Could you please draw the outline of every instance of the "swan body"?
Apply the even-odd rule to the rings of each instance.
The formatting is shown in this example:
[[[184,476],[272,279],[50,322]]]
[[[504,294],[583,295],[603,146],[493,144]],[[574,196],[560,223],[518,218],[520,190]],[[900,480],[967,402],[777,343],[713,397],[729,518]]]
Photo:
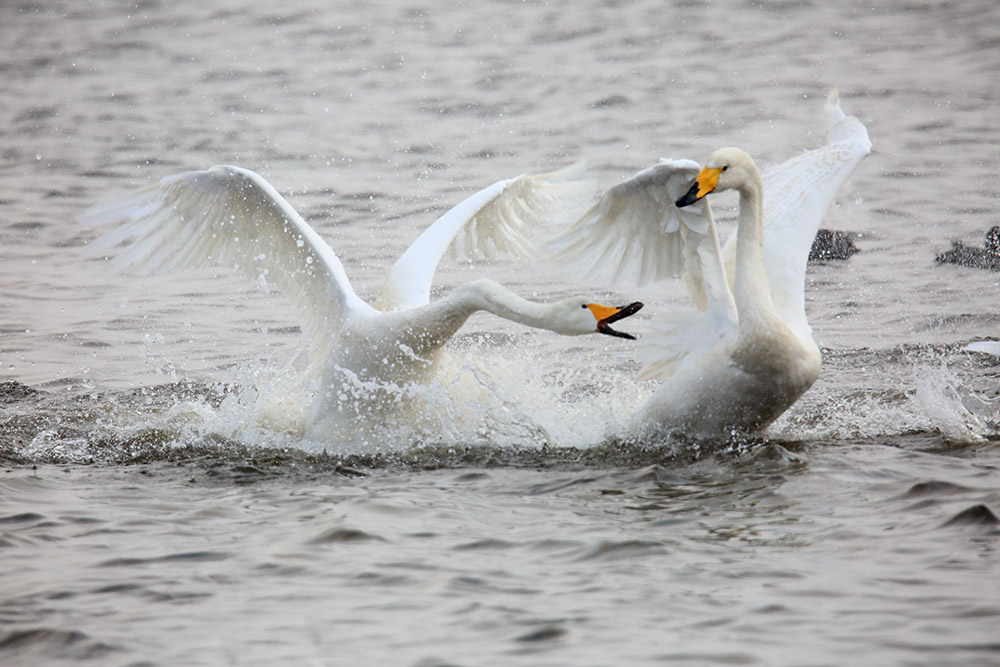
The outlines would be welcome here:
[[[727,308],[728,326],[706,355],[682,365],[668,383],[659,389],[640,410],[639,421],[646,428],[661,430],[679,427],[683,432],[700,436],[715,434],[721,429],[743,433],[754,431],[769,424],[791,406],[818,378],[821,365],[820,351],[810,335],[797,335],[777,312],[769,287],[763,248],[763,184],[760,173],[750,156],[737,148],[725,148],[716,151],[710,156],[691,189],[675,203],[686,207],[710,193],[733,189],[739,191],[739,211],[735,260],[733,301],[736,317],[732,319],[732,308]]]
[[[618,275],[634,272],[640,283],[681,274],[698,310],[667,313],[654,327],[638,357],[645,364],[639,378],[663,381],[633,417],[633,430],[642,437],[679,432],[699,438],[756,432],[773,422],[813,385],[820,372],[821,356],[806,319],[804,299],[805,271],[811,243],[834,197],[872,147],[865,128],[857,118],[844,115],[834,91],[827,100],[828,144],[788,160],[762,176],[751,157],[737,148],[722,148],[712,154],[703,168],[689,160],[664,160],[611,189],[576,223],[552,242],[558,257],[591,259],[599,266],[612,266]],[[721,247],[706,196],[728,190],[739,192],[738,230]]]
[[[430,288],[438,262],[453,243],[463,243],[469,252],[526,254],[533,246],[528,230],[541,219],[569,211],[590,188],[570,170],[535,176],[524,175],[500,181],[467,198],[426,229],[392,266],[373,306],[354,293],[341,260],[330,247],[265,179],[252,171],[232,166],[218,166],[202,171],[185,172],[86,210],[80,220],[88,224],[117,224],[95,244],[102,249],[125,245],[113,260],[114,267],[152,273],[208,264],[229,265],[268,285],[274,285],[296,305],[309,340],[310,365],[306,374],[322,378],[307,418],[307,429],[363,420],[401,409],[406,387],[431,381],[443,347],[473,313],[483,310],[518,323],[567,335],[599,333],[632,338],[611,328],[612,323],[637,311],[643,304],[635,303],[620,308],[604,307],[583,296],[548,304],[527,301],[491,280],[481,279],[461,284],[441,299],[430,301]]]

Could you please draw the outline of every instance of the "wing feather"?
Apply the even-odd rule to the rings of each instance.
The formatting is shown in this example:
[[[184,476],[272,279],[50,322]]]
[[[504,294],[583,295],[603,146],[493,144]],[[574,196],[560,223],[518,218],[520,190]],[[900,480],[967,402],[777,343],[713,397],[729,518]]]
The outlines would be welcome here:
[[[611,188],[575,223],[548,243],[555,259],[593,265],[596,271],[611,270],[616,280],[632,275],[639,284],[681,275],[699,309],[706,310],[711,302],[726,309],[726,288],[720,280],[720,260],[712,258],[712,250],[719,247],[709,205],[704,200],[681,210],[673,204],[687,189],[701,168],[695,161],[662,159],[659,164],[641,171],[631,178]],[[709,254],[697,251],[704,246]]]
[[[502,253],[518,257],[531,256],[538,253],[537,240],[543,227],[553,221],[560,222],[570,219],[582,210],[594,189],[593,183],[579,177],[583,165],[576,165],[566,169],[541,175],[523,175],[497,182],[469,197],[446,213],[431,225],[412,243],[391,268],[376,301],[376,307],[385,310],[402,310],[420,306],[429,302],[431,284],[439,262],[449,248],[463,251],[467,257],[492,257]]]
[[[690,186],[701,167],[691,160],[663,160],[610,189],[574,224],[549,243],[557,259],[592,265],[596,271],[611,269],[617,279],[631,275],[640,283],[681,275],[698,310],[685,309],[662,316],[653,325],[637,355],[644,365],[639,378],[668,378],[685,359],[697,357],[738,324],[735,304],[725,277],[716,230],[707,199],[679,210],[674,203]]]
[[[157,183],[93,206],[82,213],[80,222],[90,225],[116,225],[94,243],[95,250],[118,250],[111,263],[113,268],[138,273],[152,274],[214,264],[234,267],[248,276],[276,286],[298,307],[306,331],[310,334],[312,358],[325,357],[332,335],[351,309],[370,309],[353,291],[341,263],[331,248],[263,177],[251,171],[233,166],[216,166],[204,171],[192,171],[166,177]]]
[[[811,336],[805,312],[805,277],[809,250],[823,219],[842,187],[872,149],[866,128],[858,118],[846,115],[840,106],[838,93],[835,89],[829,95],[825,109],[828,118],[827,145],[801,154],[763,172],[764,196],[764,253],[772,299],[782,319],[800,336]],[[724,245],[723,255],[728,271],[728,280],[732,283],[736,241],[734,232]]]

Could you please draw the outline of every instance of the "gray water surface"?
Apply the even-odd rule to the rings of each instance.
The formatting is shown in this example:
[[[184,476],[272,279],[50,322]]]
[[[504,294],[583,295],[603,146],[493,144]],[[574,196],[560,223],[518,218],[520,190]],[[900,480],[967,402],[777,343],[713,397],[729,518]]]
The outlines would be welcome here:
[[[1000,664],[1000,453],[999,360],[961,347],[1000,334],[1000,273],[934,263],[954,238],[980,243],[998,210],[1000,13],[995,3],[631,2],[544,2],[204,3],[8,2],[0,6],[0,572],[0,663],[7,665],[885,665]],[[87,246],[99,233],[73,221],[85,206],[180,171],[228,162],[259,171],[332,244],[360,296],[373,297],[388,267],[420,230],[463,197],[503,177],[555,169],[583,159],[605,189],[662,156],[702,160],[719,145],[739,145],[766,167],[823,142],[822,105],[831,87],[868,127],[874,146],[824,225],[860,234],[852,259],[809,266],[806,307],[825,361],[818,383],[760,439],[735,442],[624,442],[622,425],[657,385],[635,382],[634,343],[595,336],[569,339],[476,315],[454,341],[419,416],[381,425],[378,440],[314,440],[302,435],[303,395],[292,379],[301,338],[294,311],[276,295],[218,268],[152,278],[111,274]],[[550,300],[584,292],[604,302],[645,301],[631,329],[641,333],[657,313],[689,304],[680,284],[636,286],[546,263],[443,261],[436,291],[485,274],[530,298]],[[715,207],[725,237],[732,228],[733,198]]]

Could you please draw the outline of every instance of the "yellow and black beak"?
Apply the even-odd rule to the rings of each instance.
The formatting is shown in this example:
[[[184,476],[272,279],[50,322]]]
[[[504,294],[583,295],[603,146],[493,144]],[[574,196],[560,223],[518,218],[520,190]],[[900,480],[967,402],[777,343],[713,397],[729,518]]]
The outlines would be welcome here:
[[[691,205],[713,191],[717,187],[722,168],[704,168],[697,176],[693,185],[683,196],[676,200],[675,205],[679,208]]]
[[[608,335],[634,340],[636,336],[623,332],[617,331],[610,326],[610,324],[630,316],[639,311],[645,305],[640,302],[633,302],[631,304],[617,308],[604,306],[597,304],[589,304],[585,307],[589,308],[597,320],[597,332]]]

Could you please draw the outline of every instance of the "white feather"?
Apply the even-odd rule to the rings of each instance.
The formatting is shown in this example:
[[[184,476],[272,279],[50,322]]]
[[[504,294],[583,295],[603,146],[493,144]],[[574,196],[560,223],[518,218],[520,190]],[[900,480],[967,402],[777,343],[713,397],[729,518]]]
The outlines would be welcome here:
[[[530,252],[536,227],[544,220],[579,215],[593,190],[591,185],[577,178],[579,168],[538,176],[522,176],[501,181],[474,194],[431,225],[395,262],[382,293],[382,310],[371,307],[354,293],[340,261],[330,248],[261,176],[237,167],[223,166],[164,178],[158,183],[85,210],[80,221],[91,224],[116,224],[94,246],[117,255],[112,263],[115,268],[148,273],[212,264],[233,266],[255,280],[277,286],[298,308],[308,337],[311,364],[306,377],[323,376],[308,415],[307,426],[323,435],[360,432],[379,423],[378,414],[399,411],[408,403],[400,388],[431,381],[442,348],[474,311],[486,311],[520,324],[568,335],[598,334],[601,324],[589,298],[577,297],[549,304],[526,301],[491,280],[481,279],[463,283],[441,298],[429,303],[430,286],[439,261],[457,236],[471,252]]]
[[[846,115],[840,107],[838,94],[834,89],[828,98],[825,109],[828,121],[827,136],[829,143],[819,148],[805,152],[763,172],[764,192],[764,254],[772,300],[782,319],[800,336],[811,334],[805,310],[804,291],[808,254],[820,225],[838,193],[861,162],[870,153],[871,145],[866,128],[858,118]],[[723,248],[723,257],[731,286],[733,281],[737,234],[733,233]]]
[[[391,268],[376,300],[376,307],[385,310],[404,310],[428,303],[433,276],[440,261],[447,250],[460,251],[470,258],[493,257],[499,252],[518,257],[534,256],[538,253],[537,242],[547,224],[569,221],[583,210],[594,189],[593,182],[579,178],[582,168],[582,164],[554,172],[538,175],[523,175],[498,182],[471,196],[447,212],[425,230],[399,258]]]
[[[611,188],[576,222],[548,243],[553,258],[565,262],[571,261],[592,264],[595,271],[611,270],[616,280],[631,274],[640,285],[654,280],[683,275],[699,308],[705,308],[708,289],[703,283],[705,278],[699,254],[692,250],[715,235],[714,226],[709,226],[705,203],[698,203],[687,209],[679,209],[672,203],[687,190],[700,168],[695,161],[661,159],[659,164],[641,171],[629,179]]]
[[[720,249],[707,199],[679,210],[673,203],[688,190],[701,167],[690,160],[663,160],[608,190],[584,216],[551,243],[556,257],[634,277],[640,283],[681,274],[698,311],[684,310],[658,315],[637,356],[644,365],[639,378],[671,378],[682,371],[687,380],[701,377],[713,386],[727,376],[725,357],[717,351],[734,347],[739,325],[733,286],[736,234]],[[804,311],[804,280],[808,252],[820,222],[847,178],[870,151],[871,145],[864,125],[856,118],[844,115],[835,90],[827,99],[828,144],[787,161],[763,174],[763,240],[767,285],[776,313],[807,350],[815,349]]]
[[[354,293],[341,263],[330,246],[318,236],[271,185],[255,172],[232,166],[216,166],[207,170],[187,172],[163,178],[157,183],[84,210],[79,221],[90,226],[112,223],[119,225],[94,242],[95,250],[110,250],[126,244],[112,261],[112,268],[148,274],[214,264],[233,267],[255,280],[262,277],[282,291],[298,309],[305,329],[310,335],[311,356],[323,356],[329,347],[329,330],[343,322],[348,309],[362,310],[371,308]]]

